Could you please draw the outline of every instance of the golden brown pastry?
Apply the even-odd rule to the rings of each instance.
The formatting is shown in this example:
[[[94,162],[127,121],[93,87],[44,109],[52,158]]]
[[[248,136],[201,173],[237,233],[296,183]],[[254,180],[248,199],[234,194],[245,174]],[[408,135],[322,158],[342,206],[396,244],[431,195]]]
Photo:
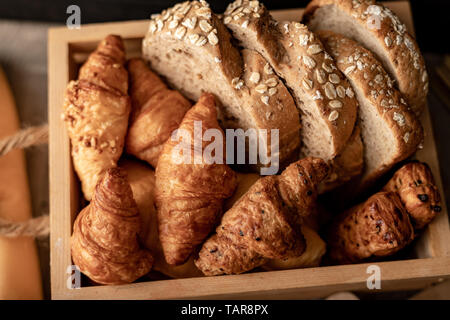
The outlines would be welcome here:
[[[205,242],[196,261],[196,265],[205,275],[236,274],[248,271],[264,264],[270,259],[282,259],[299,256],[304,252],[306,244],[300,229],[302,219],[308,216],[313,209],[317,194],[316,188],[318,183],[326,177],[328,167],[323,160],[316,158],[305,158],[292,164],[278,176],[269,176],[259,179],[224,215],[220,224],[216,229],[216,233]]]
[[[150,251],[154,257],[153,270],[154,270],[173,278],[185,278],[202,276],[203,275],[196,267],[191,256],[184,264],[177,266],[170,265],[166,263],[159,238],[157,214],[154,201],[155,185],[155,174],[151,167],[138,161],[129,160],[125,160],[120,162],[120,167],[127,171],[129,182],[142,219],[143,225],[140,235],[142,242]]]
[[[405,165],[397,171],[391,179],[383,189],[385,191],[397,192],[401,200],[410,216],[414,227],[418,230],[424,227],[435,217],[437,213],[441,211],[440,200],[440,195],[437,187],[435,183],[430,169],[427,164],[418,162],[412,162]]]
[[[306,250],[298,257],[283,259],[276,259],[270,260],[264,265],[262,267],[268,270],[276,270],[297,268],[314,267],[319,265],[322,257],[326,251],[326,243],[323,241],[315,230],[317,228],[316,213],[308,215],[304,220],[304,224],[301,226],[301,230],[306,242]],[[233,196],[225,201],[224,210],[226,211],[230,209],[250,188],[260,177],[259,175],[252,173],[237,173],[237,177],[238,185]]]
[[[326,244],[321,238],[316,231],[312,229],[306,225],[302,225],[301,230],[306,242],[306,249],[300,256],[296,257],[289,258],[283,259],[273,259],[268,261],[263,267],[264,269],[269,270],[279,270],[300,268],[315,267],[319,266],[322,258],[326,252]]]
[[[196,105],[187,112],[179,127],[180,131],[185,132],[190,138],[189,143],[186,137],[179,141],[170,139],[165,143],[156,171],[156,200],[158,212],[159,234],[165,257],[167,263],[178,265],[186,261],[196,247],[203,241],[216,225],[220,218],[224,200],[232,195],[236,185],[236,174],[225,164],[207,164],[204,159],[199,159],[200,164],[194,163],[194,155],[199,151],[203,151],[211,142],[202,139],[201,150],[194,152],[194,122],[201,122],[202,126],[201,135],[208,129],[217,129],[225,142],[225,139],[217,121],[216,102],[213,95],[205,93],[200,98]],[[190,151],[191,155],[177,153],[179,144],[183,144]],[[178,162],[186,155],[186,161]]]
[[[404,247],[411,242],[414,236],[414,231],[408,215],[398,195],[393,192],[379,192],[372,196],[365,202],[355,206],[341,214],[334,223],[331,228],[327,242],[329,246],[329,255],[332,261],[340,264],[360,262],[365,259],[377,256],[387,256],[396,252]]]
[[[177,129],[187,110],[191,107],[191,103],[177,91],[168,89],[168,88],[157,75],[150,70],[142,59],[135,58],[128,61],[128,70],[130,74],[130,94],[132,105],[132,112],[128,134],[126,140],[126,148],[127,152],[149,163],[155,168],[164,144],[175,129]]]
[[[152,267],[153,259],[149,251],[140,247],[138,239],[141,223],[136,203],[125,172],[117,167],[107,170],[97,185],[91,203],[81,211],[75,221],[71,241],[72,257],[73,261],[85,275],[97,283],[104,284],[119,284],[130,283],[148,273]]]
[[[85,199],[90,200],[98,181],[105,169],[115,167],[122,152],[128,124],[128,118],[130,110],[130,101],[127,93],[128,87],[128,73],[124,67],[125,53],[122,40],[119,36],[109,35],[99,44],[95,52],[90,55],[87,61],[80,70],[78,81],[70,81],[65,93],[63,118],[66,122],[72,147],[72,154],[74,167],[80,179]]]

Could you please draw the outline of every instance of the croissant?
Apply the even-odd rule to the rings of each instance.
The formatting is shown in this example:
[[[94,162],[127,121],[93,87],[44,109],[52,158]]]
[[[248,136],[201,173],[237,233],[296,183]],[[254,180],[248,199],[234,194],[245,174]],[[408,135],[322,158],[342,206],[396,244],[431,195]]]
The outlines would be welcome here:
[[[314,267],[318,267],[320,264],[322,258],[326,252],[326,244],[319,235],[316,231],[305,225],[301,225],[301,230],[306,242],[306,249],[300,256],[284,259],[277,259],[269,260],[266,264],[262,266],[265,270],[280,270],[301,268]]]
[[[182,157],[177,152],[180,142],[169,139],[166,143],[160,156],[159,163],[156,169],[156,201],[158,213],[159,229],[159,236],[167,263],[177,265],[186,261],[196,247],[203,241],[216,225],[220,217],[224,200],[232,195],[236,185],[236,174],[225,164],[213,163],[209,165],[205,159],[200,159],[199,163],[194,163],[194,157],[199,151],[203,152],[210,143],[202,138],[201,149],[194,150],[194,122],[201,123],[201,135],[208,129],[216,129],[224,141],[223,133],[217,121],[216,102],[213,95],[205,93],[200,98],[196,105],[187,112],[180,125],[178,133],[184,132],[188,137],[182,137],[185,148],[191,151],[190,157],[183,153],[184,161],[179,161]],[[186,142],[184,138],[191,141]],[[222,161],[225,163],[225,156]]]
[[[329,256],[332,262],[343,264],[348,263],[354,263],[377,256],[388,256],[400,250],[412,241],[414,237],[414,231],[408,215],[397,194],[393,192],[379,192],[372,196],[365,202],[355,206],[338,216],[330,229],[328,239],[329,251]]]
[[[125,173],[121,168],[113,168],[107,170],[96,187],[91,203],[81,211],[74,223],[74,229],[71,239],[72,259],[82,272],[92,280],[101,284],[119,284],[130,283],[148,273],[152,267],[153,259],[149,251],[140,247],[138,240],[138,235],[141,224],[137,206]]]
[[[315,227],[315,221],[311,222],[313,215],[310,215],[304,218],[304,224],[301,225],[301,230],[306,242],[306,250],[298,257],[286,259],[276,259],[270,260],[265,264],[262,267],[267,270],[289,269],[296,268],[314,267],[319,265],[322,257],[326,251],[326,244],[311,226],[311,224]],[[224,209],[227,210],[231,208],[250,188],[260,177],[259,175],[252,173],[237,173],[237,177],[238,185],[233,196],[225,201]],[[323,180],[319,185],[319,186],[323,184]]]
[[[283,259],[300,256],[304,252],[306,245],[301,229],[302,220],[308,216],[313,210],[317,195],[317,184],[327,176],[328,166],[322,159],[314,158],[305,158],[290,165],[278,176],[269,176],[259,179],[224,215],[220,224],[216,229],[216,233],[204,243],[195,262],[196,266],[206,275],[237,274],[248,271],[266,263],[271,259]]]
[[[84,195],[87,200],[91,200],[95,187],[104,170],[116,166],[122,151],[128,124],[128,118],[130,110],[130,102],[127,94],[128,86],[128,74],[123,65],[125,61],[125,53],[122,40],[119,36],[109,35],[99,44],[95,52],[90,55],[87,61],[80,70],[78,81],[70,81],[65,93],[63,120],[67,123],[68,133],[71,141],[73,162],[75,170],[80,178]]]
[[[161,245],[159,239],[157,214],[154,201],[155,191],[155,174],[151,167],[137,161],[129,160],[125,160],[120,162],[120,167],[126,170],[131,188],[143,223],[143,227],[141,231],[140,237],[145,247],[149,249],[153,256],[154,260],[152,269],[173,278],[185,278],[202,276],[203,274],[195,267],[192,256],[184,264],[177,266],[170,265],[166,263]]]
[[[427,225],[441,210],[440,201],[440,195],[437,187],[435,183],[430,168],[424,163],[416,162],[412,162],[405,165],[397,171],[391,179],[383,189],[385,191],[397,192],[409,215],[414,226],[417,230],[421,229]]]
[[[191,103],[177,91],[168,89],[158,76],[149,69],[143,59],[131,59],[128,63],[128,68],[130,75],[130,94],[132,105],[132,111],[129,129],[126,141],[126,148],[127,152],[149,163],[155,168],[160,154],[164,144],[170,136],[173,131],[178,127],[186,112],[191,107]]]

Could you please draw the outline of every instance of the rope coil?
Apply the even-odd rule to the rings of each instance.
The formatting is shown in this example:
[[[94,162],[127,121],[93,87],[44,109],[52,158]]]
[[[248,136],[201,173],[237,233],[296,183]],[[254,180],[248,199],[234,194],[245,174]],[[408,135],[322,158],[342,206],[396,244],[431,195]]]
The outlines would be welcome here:
[[[23,129],[10,136],[0,139],[0,156],[4,156],[11,151],[17,149],[24,149],[33,146],[47,144],[48,142],[49,131],[48,124],[44,124],[44,125]],[[27,237],[42,238],[49,235],[49,215],[44,215],[22,222],[13,222],[6,219],[0,218],[0,236],[11,238],[20,237]]]

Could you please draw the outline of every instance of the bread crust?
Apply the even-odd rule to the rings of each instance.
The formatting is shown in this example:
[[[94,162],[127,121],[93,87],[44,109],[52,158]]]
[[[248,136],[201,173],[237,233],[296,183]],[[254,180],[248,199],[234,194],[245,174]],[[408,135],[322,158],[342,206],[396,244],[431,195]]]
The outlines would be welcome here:
[[[298,114],[293,99],[275,74],[270,76],[276,80],[276,85],[269,95],[269,88],[263,93],[252,90],[257,86],[250,80],[251,72],[258,72],[263,79],[264,60],[258,53],[246,51],[240,52],[232,43],[230,34],[222,22],[211,10],[206,2],[186,1],[166,10],[151,20],[149,30],[143,42],[143,55],[151,63],[152,69],[164,76],[170,84],[191,100],[197,100],[203,91],[210,92],[217,97],[221,105],[218,116],[222,127],[246,130],[250,128],[268,130],[269,135],[271,129],[279,129],[280,147],[280,163],[285,163],[297,152],[300,144]],[[155,53],[162,49],[158,41],[165,41],[164,49],[169,54],[182,53],[186,59],[193,57],[201,58],[203,62],[214,70],[210,72],[215,78],[207,78],[212,75],[202,73],[202,68],[187,70],[190,76],[199,80],[195,84],[190,81],[183,81],[188,78],[186,74],[180,74],[178,65],[171,70],[167,70],[167,65],[160,54]]]
[[[395,148],[396,152],[392,158],[388,159],[377,168],[368,173],[367,169],[362,176],[362,185],[368,184],[390,169],[394,164],[411,156],[417,149],[423,138],[423,130],[421,124],[406,103],[399,91],[394,88],[393,84],[394,82],[389,76],[381,64],[370,51],[366,49],[354,41],[339,34],[329,31],[318,31],[317,34],[320,38],[328,51],[335,59],[338,68],[346,75],[353,85],[359,89],[364,94],[364,98],[369,101],[371,105],[375,107],[379,116],[386,122],[391,130],[396,141],[396,146],[388,146],[391,148]],[[362,138],[364,142],[364,132]]]
[[[329,256],[334,263],[344,264],[360,262],[369,258],[387,256],[392,254],[403,248],[413,240],[414,236],[414,231],[408,215],[397,194],[393,192],[381,192],[372,196],[366,201],[342,213],[336,220],[331,227],[327,241],[329,248]]]
[[[243,47],[249,48],[257,51],[266,58],[277,74],[283,79],[293,95],[301,114],[307,112],[302,106],[306,100],[314,104],[320,120],[330,132],[330,149],[327,153],[317,154],[303,148],[305,156],[320,156],[326,160],[330,160],[342,151],[353,130],[357,109],[357,104],[355,99],[346,95],[342,96],[337,96],[335,91],[329,90],[325,91],[325,86],[334,86],[338,83],[346,89],[350,87],[344,76],[337,70],[331,57],[325,53],[319,40],[305,26],[295,22],[276,22],[265,7],[257,1],[238,0],[229,5],[224,15],[224,23],[232,30],[234,37],[238,39]],[[329,82],[330,74],[333,79],[334,83]],[[249,41],[250,37],[257,42]],[[317,73],[321,74],[318,80]]]
[[[392,11],[381,4],[373,0],[364,1],[346,0],[314,0],[309,3],[304,12],[303,22],[311,27],[315,31],[320,28],[315,28],[311,23],[316,10],[324,6],[333,5],[346,14],[351,17],[357,22],[361,29],[373,36],[384,49],[387,57],[390,61],[393,68],[391,75],[398,81],[398,88],[405,97],[408,103],[416,114],[420,114],[423,110],[426,104],[426,97],[428,93],[428,75],[425,67],[425,63],[415,39],[407,32],[406,27]],[[368,16],[372,15],[378,16],[379,28],[369,27]],[[362,43],[365,39],[357,39]]]

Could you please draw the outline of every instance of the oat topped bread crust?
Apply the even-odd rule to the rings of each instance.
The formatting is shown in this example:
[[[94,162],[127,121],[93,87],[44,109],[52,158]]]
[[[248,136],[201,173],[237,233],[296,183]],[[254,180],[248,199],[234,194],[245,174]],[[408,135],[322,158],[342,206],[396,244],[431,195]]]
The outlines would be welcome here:
[[[225,12],[223,21],[232,31],[235,38],[239,40],[242,46],[257,51],[267,59],[274,70],[285,82],[293,95],[301,114],[302,127],[304,131],[302,135],[304,146],[302,150],[302,156],[318,156],[326,160],[330,160],[342,151],[353,130],[356,117],[357,105],[353,91],[347,80],[337,69],[331,56],[325,52],[321,43],[307,27],[297,22],[276,22],[262,4],[257,1],[238,0],[230,4]],[[309,131],[323,132],[321,139],[313,138]],[[318,140],[325,140],[326,148],[317,147]],[[311,129],[310,118],[321,127]],[[312,109],[313,114],[305,108],[304,104],[313,105]]]
[[[406,27],[392,11],[381,4],[373,0],[362,1],[358,0],[313,0],[307,6],[304,13],[303,20],[313,31],[322,30],[334,30],[354,39],[375,53],[382,62],[387,70],[396,81],[398,88],[416,114],[420,114],[424,109],[428,92],[428,76],[423,58],[415,39],[407,32]],[[339,23],[338,29],[331,28],[339,12],[345,14],[358,28],[346,28],[344,23]],[[325,12],[316,19],[316,15],[322,8],[331,12]]]
[[[265,59],[255,51],[247,50],[240,51],[231,43],[231,36],[224,24],[211,10],[205,1],[188,1],[176,5],[152,17],[148,32],[143,42],[143,50],[144,58],[149,61],[153,70],[165,77],[169,84],[191,100],[197,100],[203,92],[209,92],[215,95],[220,103],[218,115],[222,128],[268,129],[267,145],[270,156],[270,129],[279,129],[280,153],[279,158],[282,167],[297,154],[300,143],[298,112],[292,97],[276,74],[267,72]]]
[[[345,73],[354,86],[355,90],[360,91],[364,97],[376,110],[379,118],[386,122],[395,140],[394,145],[386,145],[382,151],[394,148],[393,155],[385,157],[384,161],[373,168],[369,157],[377,150],[370,150],[366,144],[366,169],[362,180],[369,182],[388,170],[396,163],[412,155],[423,138],[423,131],[420,123],[412,111],[408,106],[399,91],[394,88],[393,81],[371,52],[352,40],[330,31],[320,31],[316,34],[321,39],[327,50],[335,59],[338,68]],[[362,134],[363,142],[366,135],[374,134],[363,129]],[[369,120],[363,118],[362,123],[364,129],[364,122]]]

